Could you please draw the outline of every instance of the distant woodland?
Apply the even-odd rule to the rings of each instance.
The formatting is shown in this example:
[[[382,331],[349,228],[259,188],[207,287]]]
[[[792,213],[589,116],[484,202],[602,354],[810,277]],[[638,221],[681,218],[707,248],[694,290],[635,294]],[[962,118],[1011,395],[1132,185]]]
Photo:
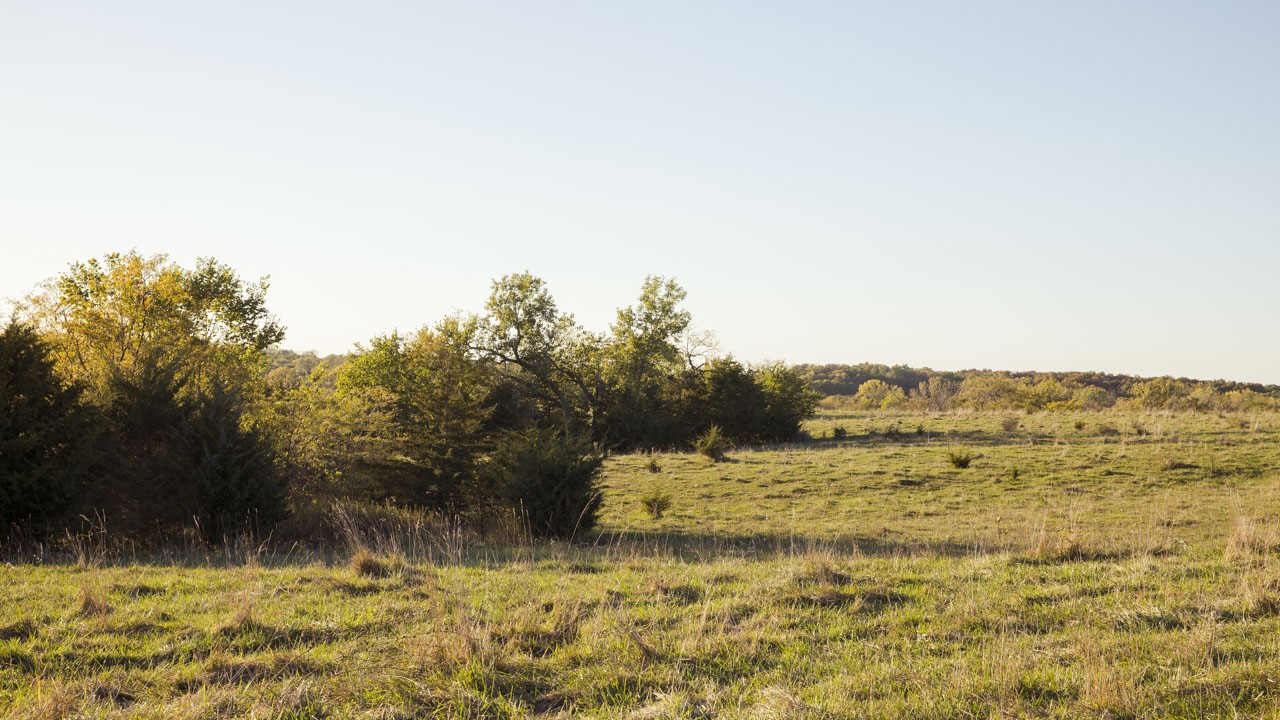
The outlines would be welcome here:
[[[428,320],[417,331],[368,337],[347,355],[323,357],[281,349],[286,330],[268,310],[266,281],[248,282],[212,258],[184,268],[166,258],[130,252],[80,262],[31,292],[0,335],[0,533],[38,543],[84,521],[145,543],[195,537],[214,544],[243,532],[277,532],[307,538],[330,532],[323,517],[334,505],[426,508],[473,518],[514,517],[532,537],[569,537],[591,527],[603,499],[597,480],[606,453],[693,448],[715,461],[731,446],[802,441],[801,422],[818,408],[1040,411],[1128,408],[1222,412],[1273,409],[1280,403],[1280,386],[1076,373],[939,372],[902,366],[743,364],[718,347],[710,333],[695,331],[682,287],[667,277],[644,278],[634,304],[620,309],[606,330],[585,329],[557,305],[543,280],[522,272],[495,279],[481,311]]]
[[[829,408],[926,410],[941,411],[958,409],[1039,411],[1124,409],[1237,412],[1280,408],[1280,386],[1220,380],[1208,381],[1168,377],[1148,378],[1092,372],[1015,372],[984,370],[936,371],[930,369],[865,363],[854,365],[831,364],[794,366],[823,398],[822,405]]]

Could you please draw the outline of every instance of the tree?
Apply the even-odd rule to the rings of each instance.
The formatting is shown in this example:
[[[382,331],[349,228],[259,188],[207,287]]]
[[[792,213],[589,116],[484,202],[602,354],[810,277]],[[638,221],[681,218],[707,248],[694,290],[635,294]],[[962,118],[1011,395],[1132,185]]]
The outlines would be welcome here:
[[[265,310],[266,281],[243,283],[230,268],[205,257],[190,271],[160,255],[144,257],[134,251],[75,264],[25,303],[23,311],[50,346],[58,371],[86,388],[86,396],[106,417],[103,429],[110,439],[110,464],[85,489],[83,501],[86,511],[104,511],[113,527],[137,534],[175,531],[196,516],[204,519],[210,532],[232,527],[233,515],[258,513],[262,520],[277,516],[277,479],[270,470],[270,450],[265,439],[248,427],[244,412],[265,368],[265,349],[283,338],[283,329]]]
[[[871,379],[861,384],[854,397],[854,401],[858,407],[865,409],[889,409],[897,406],[905,402],[905,394],[900,387],[890,385],[879,379]]]
[[[279,474],[271,445],[258,430],[244,422],[242,401],[224,389],[216,387],[205,396],[189,404],[180,439],[184,452],[182,463],[187,480],[184,484],[192,486],[189,510],[196,518],[207,539],[217,541],[245,527],[269,526],[285,516],[285,485]]]
[[[391,398],[397,427],[397,451],[369,463],[368,469],[381,477],[376,493],[384,498],[394,496],[408,502],[439,507],[458,504],[474,493],[474,461],[485,446],[486,424],[491,412],[490,393],[494,383],[489,365],[469,357],[460,329],[450,320],[436,330],[423,328],[407,342],[397,334],[374,338],[369,347],[358,350],[339,372],[338,394],[348,399],[358,394],[381,390]]]
[[[756,381],[762,390],[764,405],[760,437],[767,441],[781,442],[793,439],[800,432],[801,422],[815,413],[819,397],[802,374],[796,368],[790,368],[779,362],[765,365],[755,370]]]
[[[1186,383],[1166,376],[1153,379],[1135,384],[1130,391],[1133,399],[1141,407],[1147,409],[1169,409],[1176,408],[1182,400],[1191,392]]]
[[[718,426],[726,437],[734,443],[751,443],[761,440],[761,429],[763,424],[765,401],[763,392],[750,370],[730,357],[712,359],[699,373],[701,381],[701,394],[692,398],[694,406],[686,410],[685,414],[690,417],[701,417],[699,424],[688,437],[692,437],[713,425]]]
[[[664,387],[683,371],[686,357],[682,351],[691,319],[690,313],[680,307],[687,294],[674,280],[655,276],[646,277],[636,304],[619,310],[604,354],[607,394],[603,402],[607,440],[626,447],[649,447],[673,443],[676,422],[671,408],[663,402]]]
[[[1011,378],[1005,375],[993,373],[984,373],[967,376],[961,383],[958,391],[954,397],[954,403],[978,410],[986,410],[1006,408],[1010,407],[1016,392],[1016,384]]]
[[[163,255],[144,257],[135,251],[73,264],[69,270],[46,285],[43,292],[29,298],[23,307],[26,316],[50,344],[59,370],[84,386],[99,402],[115,380],[136,380],[158,366],[173,368],[183,392],[206,390],[219,383],[226,388],[243,388],[255,381],[262,366],[264,350],[283,339],[284,329],[265,309],[266,280],[245,284],[230,268],[210,258],[201,258],[193,270],[183,269]]]
[[[254,419],[271,441],[282,473],[289,479],[291,500],[296,505],[342,496],[360,495],[375,496],[360,477],[368,468],[385,466],[404,453],[397,400],[390,392],[381,389],[336,391],[335,371],[318,366],[295,387],[277,390],[255,409]]]
[[[538,400],[544,415],[558,414],[560,423],[571,430],[584,419],[590,432],[595,432],[600,415],[600,398],[604,381],[600,373],[602,338],[577,326],[572,315],[560,313],[543,280],[526,273],[505,276],[494,282],[485,315],[457,322],[458,334],[467,342],[467,349],[503,368],[511,379]]]
[[[0,536],[6,533],[12,523],[43,523],[55,517],[73,502],[95,469],[94,439],[98,425],[91,409],[81,403],[80,387],[66,385],[56,375],[50,349],[29,326],[11,320],[0,333]]]
[[[953,398],[958,390],[957,383],[938,376],[933,376],[918,384],[912,392],[912,398],[917,404],[930,411],[943,411],[949,409]]]

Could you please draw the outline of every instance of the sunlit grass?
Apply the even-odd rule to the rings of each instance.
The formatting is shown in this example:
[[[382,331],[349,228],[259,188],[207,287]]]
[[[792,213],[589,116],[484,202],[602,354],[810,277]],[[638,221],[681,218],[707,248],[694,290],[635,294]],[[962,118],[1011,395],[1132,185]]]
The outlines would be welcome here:
[[[0,566],[0,706],[11,717],[279,718],[550,717],[673,718],[1257,717],[1280,713],[1280,458],[1276,417],[1084,414],[1020,416],[1016,429],[1004,430],[1004,415],[824,415],[809,432],[846,424],[847,436],[794,447],[730,452],[721,464],[688,452],[610,458],[600,533],[568,545],[450,547],[446,553],[392,541],[328,555],[301,552],[204,558],[190,563],[116,563],[109,557],[77,563]],[[953,468],[947,452],[959,446],[976,455],[968,468]],[[657,492],[671,499],[658,518],[644,503]]]

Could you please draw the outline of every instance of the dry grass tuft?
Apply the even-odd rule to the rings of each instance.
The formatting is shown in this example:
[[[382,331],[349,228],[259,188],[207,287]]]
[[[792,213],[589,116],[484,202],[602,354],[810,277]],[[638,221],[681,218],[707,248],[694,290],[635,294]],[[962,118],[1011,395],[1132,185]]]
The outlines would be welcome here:
[[[97,588],[84,583],[80,590],[81,601],[76,615],[83,618],[100,617],[107,616],[113,609]]]
[[[1258,521],[1241,515],[1237,520],[1234,531],[1227,541],[1223,558],[1228,562],[1247,564],[1254,564],[1260,562],[1267,556],[1280,552],[1280,533],[1274,528],[1259,526]]]
[[[394,573],[390,565],[367,550],[361,549],[352,556],[349,563],[351,570],[359,576],[372,579],[380,579],[388,577]]]
[[[788,720],[825,718],[826,714],[815,707],[803,702],[790,691],[781,687],[771,686],[761,690],[755,703],[750,710],[748,717],[754,720]]]

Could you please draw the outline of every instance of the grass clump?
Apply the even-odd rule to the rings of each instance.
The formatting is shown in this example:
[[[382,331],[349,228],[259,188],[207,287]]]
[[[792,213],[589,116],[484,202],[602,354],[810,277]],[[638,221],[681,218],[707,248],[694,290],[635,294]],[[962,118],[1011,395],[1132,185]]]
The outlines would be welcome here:
[[[82,584],[80,591],[80,603],[76,613],[81,618],[102,617],[112,612],[112,607],[102,595],[98,589],[88,584]]]
[[[952,448],[947,451],[947,460],[952,467],[958,469],[965,469],[971,466],[972,461],[980,457],[968,449],[960,448]]]
[[[393,574],[393,569],[389,564],[366,549],[361,548],[353,554],[349,562],[350,569],[358,576],[371,579],[381,579],[389,577]]]

